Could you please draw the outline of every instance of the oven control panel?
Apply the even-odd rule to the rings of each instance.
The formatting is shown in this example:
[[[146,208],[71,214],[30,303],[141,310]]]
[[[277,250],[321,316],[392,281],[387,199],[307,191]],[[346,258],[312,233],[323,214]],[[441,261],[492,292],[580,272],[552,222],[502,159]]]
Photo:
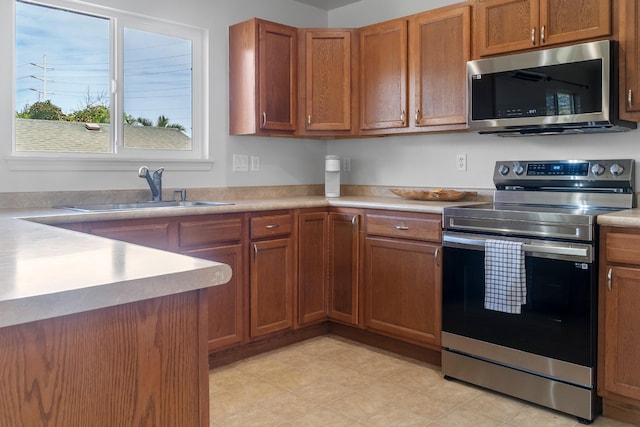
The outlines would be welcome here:
[[[494,173],[494,183],[498,189],[519,189],[560,188],[567,187],[587,189],[592,188],[610,188],[622,191],[628,191],[634,187],[634,159],[610,159],[608,160],[562,160],[526,161],[500,161],[496,162]]]

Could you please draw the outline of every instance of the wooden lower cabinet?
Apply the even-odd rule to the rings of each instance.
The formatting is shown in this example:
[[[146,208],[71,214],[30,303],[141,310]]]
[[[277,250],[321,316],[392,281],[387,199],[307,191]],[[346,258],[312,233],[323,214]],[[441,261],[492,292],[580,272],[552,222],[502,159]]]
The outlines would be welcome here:
[[[360,234],[361,212],[356,210],[348,211],[343,210],[329,212],[328,219],[328,242],[329,248],[327,292],[328,315],[329,319],[350,325],[359,325],[359,293],[360,249]]]
[[[442,285],[441,240],[441,216],[435,215],[386,211],[370,211],[366,213],[364,255],[364,325],[367,329],[416,344],[439,347],[441,330],[441,289]]]
[[[251,243],[250,279],[250,333],[252,338],[291,328],[293,324],[293,271],[294,267],[293,242],[291,238],[285,238]]]
[[[298,213],[298,253],[297,321],[300,326],[327,320],[326,287],[327,280],[328,240],[328,213],[324,211],[306,211]]]
[[[599,365],[598,392],[603,398],[603,412],[605,416],[634,424],[640,426],[640,372],[637,367],[640,360],[640,281],[640,229],[604,227],[601,230],[601,247],[599,299]]]
[[[237,244],[229,246],[224,246],[213,248],[197,249],[184,251],[183,254],[227,264],[231,267],[233,274],[229,282],[210,288],[206,290],[209,310],[208,315],[208,350],[212,351],[240,343],[244,341],[245,314],[244,305],[245,285],[244,278],[243,245]]]
[[[440,345],[441,317],[440,307],[441,303],[441,268],[438,258],[439,245],[429,243],[402,241],[386,238],[368,237],[365,242],[365,257],[366,261],[364,283],[365,305],[364,312],[366,328],[418,343]]]

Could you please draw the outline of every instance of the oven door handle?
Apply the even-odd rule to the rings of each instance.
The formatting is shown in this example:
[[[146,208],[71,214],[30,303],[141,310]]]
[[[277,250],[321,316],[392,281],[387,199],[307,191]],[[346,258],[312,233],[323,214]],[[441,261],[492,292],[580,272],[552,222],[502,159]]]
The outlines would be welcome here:
[[[528,243],[523,243],[523,249],[525,252],[555,255],[560,255],[584,257],[589,257],[589,248],[585,247],[573,247],[554,244],[547,244],[541,245]],[[487,239],[481,238],[473,238],[457,236],[445,235],[443,237],[443,244],[450,243],[461,245],[470,246],[483,251]]]

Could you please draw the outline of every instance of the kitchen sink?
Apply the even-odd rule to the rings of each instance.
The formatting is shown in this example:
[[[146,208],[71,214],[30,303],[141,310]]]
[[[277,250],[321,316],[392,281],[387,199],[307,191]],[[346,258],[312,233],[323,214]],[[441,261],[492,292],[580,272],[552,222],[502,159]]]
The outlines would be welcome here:
[[[143,202],[126,203],[96,204],[63,206],[59,207],[62,209],[67,209],[85,212],[110,211],[132,210],[147,209],[170,208],[208,207],[217,206],[233,205],[233,203],[227,202],[201,201],[141,201]]]

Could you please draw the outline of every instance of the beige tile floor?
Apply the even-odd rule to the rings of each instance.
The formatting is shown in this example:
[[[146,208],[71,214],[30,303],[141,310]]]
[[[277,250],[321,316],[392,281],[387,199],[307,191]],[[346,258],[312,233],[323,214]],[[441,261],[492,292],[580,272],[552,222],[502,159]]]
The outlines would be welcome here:
[[[237,426],[324,426],[395,426],[466,427],[500,426],[505,427],[580,426],[573,417],[484,390],[460,382],[443,380],[439,367],[399,356],[328,334],[210,371],[210,426]],[[599,416],[592,425],[600,427],[619,427],[628,425]]]

